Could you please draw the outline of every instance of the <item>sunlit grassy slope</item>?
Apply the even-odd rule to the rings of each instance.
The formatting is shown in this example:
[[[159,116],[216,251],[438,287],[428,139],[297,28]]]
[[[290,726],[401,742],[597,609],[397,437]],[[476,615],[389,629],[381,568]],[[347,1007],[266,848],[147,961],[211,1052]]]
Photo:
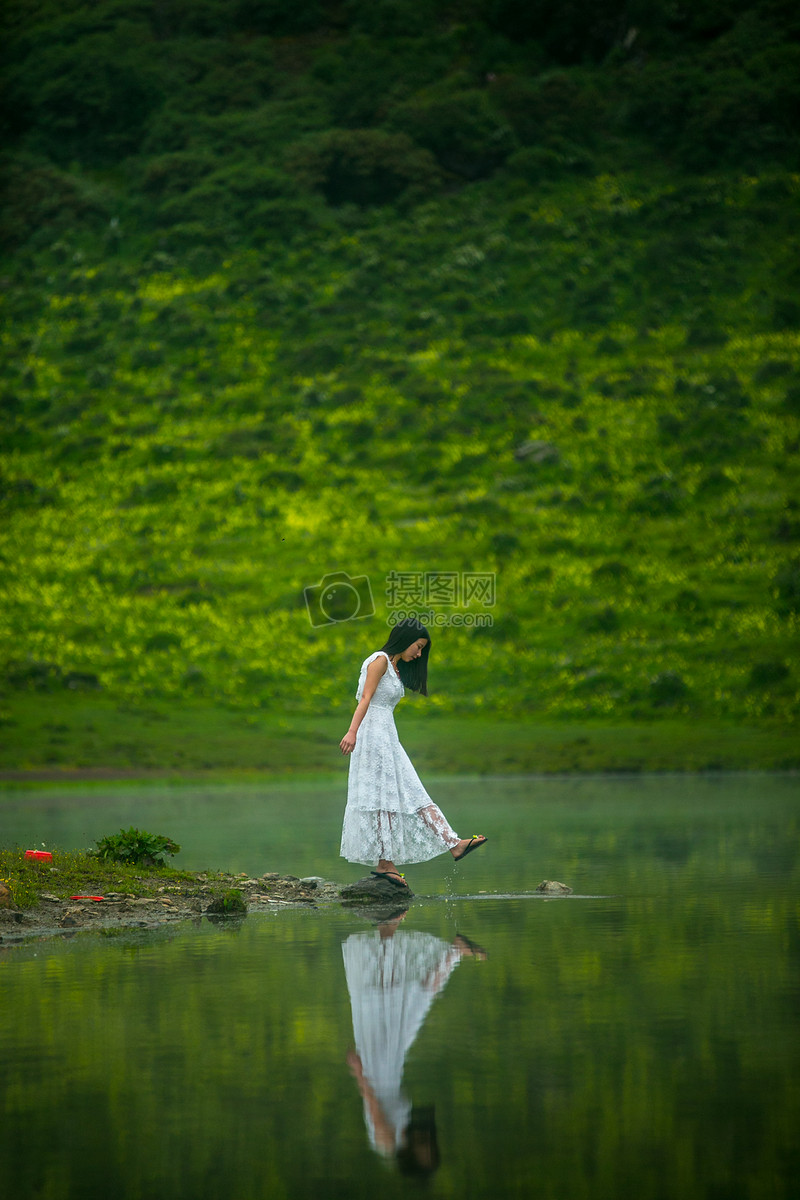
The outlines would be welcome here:
[[[389,572],[495,573],[496,604],[411,604],[440,616],[485,613],[491,627],[452,626],[435,630],[427,711],[543,722],[677,722],[791,728],[798,709],[800,334],[789,312],[776,310],[772,282],[796,251],[797,182],[788,176],[675,179],[654,169],[532,187],[501,175],[402,214],[371,209],[280,248],[182,256],[132,245],[61,241],[15,260],[1,301],[8,382],[2,396],[1,512],[3,765],[102,761],[102,753],[42,736],[39,751],[14,736],[15,711],[37,696],[42,718],[96,702],[240,712],[272,729],[279,718],[347,718],[361,660],[386,639]],[[303,590],[336,572],[369,580],[375,615],[314,626]],[[213,735],[202,722],[188,760],[214,764]]]

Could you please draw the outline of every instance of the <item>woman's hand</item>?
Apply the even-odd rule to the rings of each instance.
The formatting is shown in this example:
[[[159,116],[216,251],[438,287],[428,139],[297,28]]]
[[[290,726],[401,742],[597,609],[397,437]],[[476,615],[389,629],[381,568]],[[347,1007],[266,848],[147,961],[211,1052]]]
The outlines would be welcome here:
[[[348,731],[340,742],[340,748],[343,754],[347,754],[352,753],[356,743],[356,734]]]
[[[350,1048],[346,1057],[346,1061],[352,1075],[357,1079],[363,1078],[363,1068],[361,1060],[354,1048]]]

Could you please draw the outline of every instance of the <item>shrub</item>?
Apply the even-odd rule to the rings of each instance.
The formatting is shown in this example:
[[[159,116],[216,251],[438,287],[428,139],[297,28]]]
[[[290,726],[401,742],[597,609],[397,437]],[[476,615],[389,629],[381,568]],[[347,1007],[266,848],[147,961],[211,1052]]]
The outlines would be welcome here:
[[[526,4],[515,0],[494,0],[484,7],[485,19],[491,30],[501,33],[512,42],[540,42],[554,61],[566,64],[604,60],[627,25],[621,25],[621,7],[612,0],[594,0],[590,3],[573,2],[554,5],[547,0],[527,0]],[[637,10],[646,23],[647,8]]]
[[[396,104],[430,84],[447,76],[451,70],[454,47],[452,38],[427,36],[413,37],[408,24],[399,36],[354,32],[348,39],[332,41],[316,55],[311,75],[329,109],[329,116],[317,127],[366,128],[382,124],[388,104]],[[421,0],[411,0],[418,19]]]
[[[406,38],[410,35],[429,36],[437,20],[441,16],[440,5],[433,0],[348,0],[346,7],[349,24],[355,30],[362,31],[376,38]]]
[[[107,836],[95,842],[98,848],[94,853],[95,857],[131,865],[160,867],[165,865],[164,854],[172,856],[180,852],[180,846],[167,836],[152,834],[132,827],[117,834]]]
[[[414,142],[430,151],[445,170],[469,180],[486,177],[502,164],[517,144],[513,130],[494,110],[486,92],[472,89],[443,95],[420,93],[405,103],[398,105],[387,114],[386,125],[413,138]]]
[[[177,194],[184,194],[197,186],[199,181],[215,171],[219,164],[215,157],[207,153],[195,151],[179,151],[153,157],[148,160],[141,184],[142,189],[152,196],[165,197]]]
[[[86,672],[72,671],[65,674],[64,679],[65,686],[69,689],[82,691],[87,690],[99,690],[102,686],[96,674],[92,672]]]
[[[776,601],[776,608],[779,614],[785,616],[800,613],[800,559],[796,558],[785,564],[777,573],[773,581]]]
[[[652,477],[645,482],[638,496],[630,502],[629,507],[632,512],[654,516],[669,515],[679,512],[682,508],[684,496],[683,492],[672,475],[668,473],[664,473]]]
[[[757,384],[768,384],[777,379],[784,378],[793,374],[794,369],[790,359],[774,359],[770,358],[759,364],[753,375],[753,382]]]
[[[630,97],[626,117],[630,130],[645,133],[692,170],[769,159],[781,154],[793,140],[787,117],[796,101],[796,47],[789,46],[776,74],[766,55],[752,56],[752,50],[734,52],[727,61],[713,61],[716,48],[705,57],[684,55],[667,60],[653,60],[626,74]]]
[[[471,317],[464,322],[464,334],[469,337],[503,337],[530,333],[531,325],[529,316],[524,312],[514,312],[500,313],[482,312],[479,316]]]
[[[0,244],[12,248],[21,245],[35,232],[42,231],[50,239],[57,230],[72,230],[76,226],[107,220],[111,211],[111,197],[105,189],[35,159],[21,158],[2,166],[0,173]]]
[[[697,496],[705,498],[712,498],[724,495],[736,486],[734,482],[723,469],[715,468],[709,471],[700,479],[696,491]]]
[[[594,568],[592,572],[592,577],[594,581],[599,583],[618,582],[626,581],[631,579],[632,573],[628,565],[618,560],[609,560]]]
[[[793,415],[800,415],[800,384],[793,384],[787,388],[784,399],[784,404],[787,411]]]
[[[407,134],[367,129],[346,130],[335,129],[314,135],[294,145],[287,157],[287,167],[301,185],[321,192],[329,203],[337,206],[349,203],[366,206],[392,203],[405,195],[422,196],[439,185],[441,176],[435,161],[430,153],[416,144]]]
[[[603,608],[586,615],[582,621],[583,628],[588,632],[606,633],[616,631],[621,625],[619,614],[613,606],[608,605]]]
[[[288,4],[283,0],[236,0],[235,9],[235,18],[237,25],[249,34],[256,32],[272,36],[282,36],[302,34],[313,31],[323,22],[326,6],[319,0],[293,0],[293,4]],[[188,5],[190,11],[195,5]]]
[[[41,692],[52,692],[68,689],[74,691],[98,690],[102,686],[97,675],[93,672],[73,671],[65,671],[56,663],[31,660],[24,662],[17,660],[10,660],[6,665],[4,675],[5,682],[10,688]]]
[[[121,501],[121,507],[132,507],[142,504],[159,503],[176,495],[178,491],[178,485],[175,479],[152,477],[142,482],[134,484],[125,500]]]
[[[158,218],[165,222],[192,222],[225,226],[233,222],[238,223],[249,230],[270,223],[275,202],[297,201],[297,184],[285,173],[246,160],[214,171],[204,171],[197,160],[200,174],[186,190],[181,191],[176,187],[185,177],[182,173],[187,156],[172,155],[163,157],[175,167],[174,187],[165,196],[157,211]]]
[[[648,690],[650,699],[655,707],[668,707],[677,705],[686,699],[690,693],[690,688],[680,674],[674,671],[666,671],[655,676],[650,682]]]
[[[146,652],[163,651],[181,647],[181,640],[179,636],[168,631],[157,631],[147,638],[144,648]]]
[[[685,344],[687,348],[703,349],[726,345],[729,336],[720,326],[714,313],[710,311],[704,311],[698,315],[695,322],[688,329]]]
[[[12,688],[42,692],[52,692],[65,687],[63,671],[57,663],[29,659],[25,661],[12,659],[7,662],[4,673],[6,683]]]
[[[43,507],[57,502],[57,494],[32,480],[25,478],[9,479],[0,474],[0,509],[10,510],[15,509]]]
[[[797,515],[800,503],[790,501],[787,505],[787,510],[780,517],[775,528],[774,535],[777,541],[786,543],[800,540],[800,520]]]
[[[591,695],[618,692],[621,687],[621,681],[619,677],[612,673],[605,671],[601,671],[595,668],[590,670],[582,677],[576,680],[574,687],[575,693]]]
[[[770,688],[777,684],[785,682],[790,676],[790,670],[786,663],[782,661],[772,660],[757,662],[752,665],[747,682],[748,688],[753,690]]]
[[[525,145],[541,145],[557,150],[570,144],[578,154],[577,146],[592,142],[607,102],[590,80],[574,72],[550,71],[539,75],[534,80],[502,75],[492,86],[491,94],[495,105],[510,123],[519,142]]]
[[[67,42],[42,42],[22,62],[15,74],[12,100],[34,125],[33,142],[58,163],[67,163],[77,156],[81,161],[112,162],[137,150],[151,111],[159,104],[163,82],[150,48],[148,27],[127,23],[108,33],[95,33]]]
[[[675,383],[675,401],[679,411],[663,413],[657,419],[662,442],[672,443],[679,447],[683,458],[692,462],[706,462],[727,458],[746,447],[758,444],[760,437],[750,424],[746,409],[750,403],[736,376],[715,376],[694,384],[680,379]]]
[[[181,686],[185,689],[203,694],[207,683],[207,678],[203,671],[192,665],[183,675],[181,679]]]
[[[170,59],[168,88],[171,106],[190,113],[214,115],[240,110],[252,109],[264,102],[272,92],[274,75],[272,54],[266,39],[251,39],[234,42],[221,37],[175,41],[165,48]]]
[[[545,146],[525,147],[509,157],[506,165],[509,173],[530,183],[537,183],[570,175],[584,175],[591,174],[593,169],[593,161],[590,155],[584,151],[567,143],[563,143],[559,147]]]

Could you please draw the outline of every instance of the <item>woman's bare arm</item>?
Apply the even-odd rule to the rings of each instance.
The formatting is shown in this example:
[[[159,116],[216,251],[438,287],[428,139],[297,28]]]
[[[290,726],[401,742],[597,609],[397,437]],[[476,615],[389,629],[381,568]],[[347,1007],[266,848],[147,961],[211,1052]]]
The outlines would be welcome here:
[[[368,709],[369,704],[381,678],[385,674],[388,664],[387,658],[382,655],[370,664],[368,668],[362,697],[357,706],[348,731],[340,743],[340,747],[343,754],[352,753],[356,743],[357,731]]]
[[[361,1059],[355,1051],[351,1049],[347,1056],[347,1060],[351,1073],[357,1082],[361,1096],[365,1101],[373,1123],[376,1143],[384,1153],[389,1153],[395,1150],[395,1139],[394,1130],[387,1118],[380,1104],[368,1079],[364,1074]]]

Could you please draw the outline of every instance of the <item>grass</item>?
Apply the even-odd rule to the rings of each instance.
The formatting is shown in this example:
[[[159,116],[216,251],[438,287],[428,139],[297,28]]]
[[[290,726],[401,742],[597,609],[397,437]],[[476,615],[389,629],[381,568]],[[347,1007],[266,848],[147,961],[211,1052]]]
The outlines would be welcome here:
[[[0,849],[0,881],[9,886],[14,904],[21,909],[38,907],[42,891],[66,901],[75,895],[101,895],[107,892],[121,892],[140,898],[156,896],[163,888],[179,892],[197,883],[197,875],[169,867],[149,869],[105,861],[80,851],[55,850],[52,864],[26,858],[24,849]],[[204,873],[206,879],[211,883],[215,877],[213,873]]]
[[[796,723],[799,703],[797,585],[800,342],[795,328],[773,329],[748,299],[791,248],[779,219],[797,204],[797,186],[766,204],[760,180],[709,179],[710,201],[688,220],[704,261],[701,280],[688,263],[669,308],[648,263],[665,234],[646,214],[694,197],[700,185],[641,173],[557,184],[520,200],[491,180],[411,218],[399,216],[274,252],[268,292],[259,262],[243,250],[200,279],[173,263],[164,270],[123,255],[58,265],[44,249],[3,296],[10,320],[2,342],[16,373],[3,418],[6,450],[1,457],[0,733],[7,734],[6,765],[32,761],[22,712],[33,696],[51,725],[35,749],[36,763],[62,761],[64,694],[77,693],[89,712],[96,694],[122,707],[117,737],[70,732],[70,756],[94,762],[99,741],[113,764],[178,767],[186,754],[179,730],[146,712],[219,711],[223,732],[210,731],[217,761],[234,762],[242,745],[255,766],[293,757],[292,748],[267,745],[259,761],[257,731],[321,713],[342,711],[361,659],[385,639],[389,572],[481,572],[497,579],[491,629],[452,626],[438,633],[435,690],[429,705],[443,714],[525,714],[537,721],[666,719],[765,726]],[[376,613],[366,620],[311,625],[303,591],[336,572],[370,580]],[[609,314],[588,319],[581,305],[593,276],[613,268],[620,273]],[[474,331],[486,313],[509,318],[521,308],[530,314],[530,333]],[[713,344],[696,344],[705,289],[723,334]],[[170,332],[181,313],[208,329],[186,341]],[[480,606],[433,604],[435,617],[484,615]],[[136,358],[159,328],[160,366]],[[515,453],[532,440],[548,448],[543,462]],[[89,328],[97,344],[76,356],[72,342]],[[398,273],[399,246],[409,262],[431,266]]]
[[[0,785],[18,786],[26,771],[84,782],[92,778],[228,778],[251,774],[267,777],[340,775],[347,769],[337,745],[351,717],[347,710],[319,717],[248,714],[196,700],[173,706],[154,700],[145,705],[118,704],[104,697],[51,696],[44,710],[39,698],[24,694],[14,707],[13,742],[0,747]],[[800,767],[795,731],[780,724],[670,718],[632,721],[515,719],[486,715],[448,716],[427,705],[426,701],[405,701],[396,715],[400,736],[420,770],[437,773],[490,774],[659,770],[782,769]]]

